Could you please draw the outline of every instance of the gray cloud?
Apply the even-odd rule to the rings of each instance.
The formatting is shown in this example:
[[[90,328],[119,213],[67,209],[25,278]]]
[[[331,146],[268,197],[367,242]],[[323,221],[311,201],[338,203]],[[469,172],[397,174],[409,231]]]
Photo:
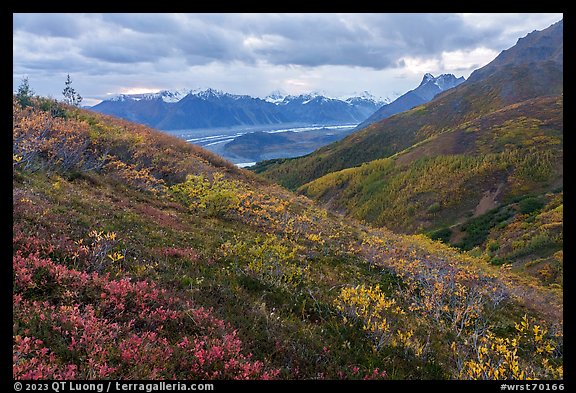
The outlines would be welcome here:
[[[472,48],[479,45],[493,45],[500,32],[492,27],[470,26],[463,18],[453,14],[274,14],[106,14],[102,15],[82,14],[22,14],[14,16],[14,33],[23,32],[40,37],[60,37],[75,38],[73,44],[84,57],[117,63],[131,63],[146,62],[171,56],[184,56],[191,65],[208,63],[212,61],[226,62],[239,61],[254,63],[259,61],[274,64],[290,64],[307,66],[330,65],[348,65],[375,68],[394,67],[403,56],[437,56],[443,51]]]
[[[147,34],[131,32],[121,34],[122,39],[119,40],[118,34],[114,33],[104,37],[100,37],[89,45],[79,46],[80,54],[88,58],[98,60],[103,62],[120,63],[127,63],[154,62],[162,58],[169,57],[173,53],[170,40],[162,38],[167,36],[153,36],[151,39]]]
[[[142,14],[134,13],[130,14],[122,13],[116,14],[102,14],[102,21],[118,28],[129,29],[138,32],[150,34],[169,34],[178,33],[181,23],[178,15],[172,14],[164,14],[148,13]]]
[[[274,69],[287,75],[289,67],[319,68],[352,67],[386,72],[407,66],[406,58],[439,62],[443,52],[468,51],[483,47],[497,52],[514,44],[518,38],[535,29],[544,28],[561,18],[561,14],[499,14],[481,15],[437,14],[14,14],[13,43],[14,73],[15,79],[25,75],[61,75],[71,71],[83,75],[82,79],[97,75],[108,75],[110,81],[117,75],[125,87],[139,80],[151,80],[153,73],[156,86],[165,78],[165,86],[174,84],[173,77],[193,79],[196,67],[211,67],[215,64],[223,65],[228,79],[241,78],[247,67],[256,67],[272,81],[283,80],[277,73],[263,71]],[[216,74],[207,69],[202,75],[216,78]]]
[[[14,32],[23,31],[40,36],[57,37],[65,37],[74,38],[79,36],[89,25],[85,24],[86,20],[92,22],[100,17],[96,15],[87,16],[82,14],[60,14],[56,13],[38,14],[31,14],[13,14],[13,22]]]

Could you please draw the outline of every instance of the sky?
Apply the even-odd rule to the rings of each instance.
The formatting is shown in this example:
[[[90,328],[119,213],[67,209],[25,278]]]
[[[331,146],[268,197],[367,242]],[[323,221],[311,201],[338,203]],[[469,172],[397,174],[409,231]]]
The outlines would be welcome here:
[[[25,13],[13,15],[13,90],[27,77],[35,94],[61,99],[66,75],[70,74],[75,89],[84,98],[83,105],[93,105],[114,95],[180,89],[214,88],[231,93],[263,97],[276,90],[289,94],[321,92],[331,97],[347,96],[367,91],[378,97],[392,99],[418,86],[425,73],[439,74],[448,73],[467,78],[471,72],[493,60],[499,52],[514,45],[518,39],[535,30],[541,30],[562,19],[563,14],[541,13],[474,14],[400,13],[339,14],[335,13],[245,14],[118,14]]]

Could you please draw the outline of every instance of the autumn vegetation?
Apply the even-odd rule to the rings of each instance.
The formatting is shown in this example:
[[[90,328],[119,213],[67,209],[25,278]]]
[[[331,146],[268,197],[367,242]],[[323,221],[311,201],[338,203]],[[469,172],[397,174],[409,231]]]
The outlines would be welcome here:
[[[340,141],[301,158],[272,160],[255,165],[254,171],[319,202],[328,208],[376,227],[385,227],[399,233],[420,233],[486,259],[493,265],[510,265],[516,271],[539,279],[543,285],[562,286],[563,254],[562,219],[563,201],[563,121],[562,64],[555,61],[533,61],[528,65],[487,66],[478,71],[488,76],[474,78],[441,94],[432,101],[369,126]],[[531,57],[528,52],[520,56]]]
[[[431,138],[446,134],[470,123],[476,123],[477,129],[482,129],[483,124],[477,120],[484,117],[490,118],[507,117],[506,111],[500,113],[501,109],[520,105],[518,111],[522,111],[522,103],[528,103],[532,100],[557,98],[563,93],[563,66],[553,61],[535,61],[529,64],[515,65],[506,65],[490,68],[490,64],[478,70],[484,74],[440,94],[432,101],[368,126],[339,141],[323,147],[312,153],[302,157],[264,161],[252,168],[255,172],[260,173],[289,189],[294,190],[303,185],[330,173],[357,166],[394,155]],[[548,109],[548,105],[539,105],[535,113]],[[525,112],[528,118],[534,109],[527,106]],[[552,52],[557,49],[562,54],[562,48],[545,48]],[[514,121],[509,124],[514,128]],[[523,54],[527,58],[531,55]]]
[[[528,34],[485,66],[474,71],[465,82],[436,96],[432,101],[374,123],[338,141],[303,157],[265,161],[253,167],[253,171],[294,191],[312,198],[326,207],[375,227],[383,227],[405,234],[424,234],[499,266],[508,266],[515,272],[540,280],[540,285],[562,287],[563,255],[562,216],[563,204],[563,21],[546,29]]]
[[[562,204],[560,193],[533,202],[516,202],[518,210],[506,225],[489,230],[486,252],[467,253],[421,235],[405,235],[371,227],[321,208],[304,196],[294,194],[191,144],[139,125],[37,97],[24,107],[15,97],[13,107],[13,378],[20,379],[563,379],[563,328],[561,287],[548,285],[561,278],[561,255],[543,253],[540,268],[543,279],[510,268],[508,260],[521,260],[522,250],[549,242],[551,251],[557,247]],[[479,171],[507,164],[501,156],[485,162],[453,157],[454,165],[477,167]],[[378,165],[403,177],[392,162],[382,161]],[[441,161],[422,161],[416,169],[434,168]],[[538,234],[541,243],[531,243]]]

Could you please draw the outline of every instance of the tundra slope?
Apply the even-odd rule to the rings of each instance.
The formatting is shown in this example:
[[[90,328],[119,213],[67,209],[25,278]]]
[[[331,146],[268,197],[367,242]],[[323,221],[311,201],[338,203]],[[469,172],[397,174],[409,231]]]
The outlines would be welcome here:
[[[293,194],[192,145],[140,125],[83,110],[65,107],[46,99],[35,99],[32,107],[13,106],[13,376],[18,379],[122,378],[127,379],[296,379],[325,378],[452,379],[562,378],[562,305],[560,292],[422,237],[398,235],[386,230],[371,229],[320,208],[306,198]]]

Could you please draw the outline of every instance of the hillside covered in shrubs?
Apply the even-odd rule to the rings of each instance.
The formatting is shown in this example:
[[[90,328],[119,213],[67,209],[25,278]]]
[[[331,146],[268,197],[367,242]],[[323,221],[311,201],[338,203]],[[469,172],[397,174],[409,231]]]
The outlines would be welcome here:
[[[386,229],[374,229],[338,215],[188,143],[140,125],[35,97],[27,106],[13,101],[13,378],[22,379],[550,379],[563,378],[563,329],[561,288],[544,285],[540,279],[511,271],[508,265],[490,265],[485,256],[467,254],[421,235],[398,235]],[[515,248],[506,240],[514,230],[509,224],[500,235],[490,234],[500,244],[491,251],[506,256]],[[533,218],[546,223],[557,215],[558,202],[552,196]]]

